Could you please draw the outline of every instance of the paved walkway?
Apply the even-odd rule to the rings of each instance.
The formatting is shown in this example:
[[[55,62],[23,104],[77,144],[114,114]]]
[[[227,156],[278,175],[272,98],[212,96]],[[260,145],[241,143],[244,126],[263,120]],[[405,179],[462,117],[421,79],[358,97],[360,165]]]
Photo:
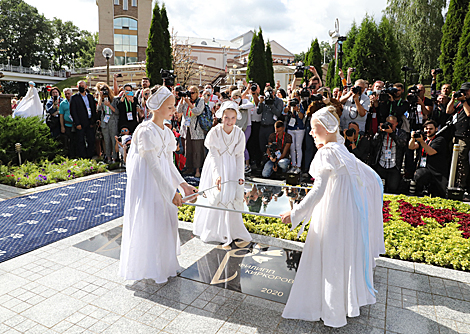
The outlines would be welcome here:
[[[122,217],[99,226],[54,243],[0,264],[0,333],[188,333],[221,334],[244,333],[464,333],[470,333],[470,274],[431,266],[383,258],[379,259],[374,276],[375,287],[378,291],[377,304],[361,308],[361,316],[348,319],[348,325],[339,329],[331,329],[318,322],[296,321],[281,319],[283,304],[178,277],[170,279],[168,283],[159,285],[147,280],[134,282],[121,279],[117,274],[119,260],[73,247],[78,243],[93,238],[122,224]],[[187,268],[216,247],[194,238],[183,244],[179,258],[181,266]],[[302,248],[302,244],[261,236],[253,235],[255,242],[298,250]],[[180,222],[180,229],[191,230],[191,224]],[[0,194],[4,198],[8,196],[2,187]]]

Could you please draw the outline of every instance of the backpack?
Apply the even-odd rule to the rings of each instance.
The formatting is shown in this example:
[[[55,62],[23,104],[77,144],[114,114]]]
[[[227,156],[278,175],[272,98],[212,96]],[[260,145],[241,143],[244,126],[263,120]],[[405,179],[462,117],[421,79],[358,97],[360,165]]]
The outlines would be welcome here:
[[[205,103],[203,112],[199,115],[197,116],[197,120],[195,128],[195,130],[198,124],[199,124],[203,131],[207,132],[211,129],[213,122],[213,116],[211,111],[208,105],[206,104]],[[200,101],[196,101],[196,105],[198,102]]]

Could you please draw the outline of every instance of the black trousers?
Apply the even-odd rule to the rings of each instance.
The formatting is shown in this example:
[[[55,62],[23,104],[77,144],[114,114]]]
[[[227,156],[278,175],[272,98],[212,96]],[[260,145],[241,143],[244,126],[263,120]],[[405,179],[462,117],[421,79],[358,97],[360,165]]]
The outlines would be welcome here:
[[[69,158],[73,158],[77,156],[77,135],[76,131],[73,132],[72,127],[69,127],[65,126],[65,138],[64,147],[66,151]]]
[[[433,173],[430,169],[426,167],[422,167],[417,169],[414,175],[414,179],[416,183],[416,189],[418,193],[421,193],[424,187],[426,186],[431,194],[431,195],[436,196],[443,198],[446,198],[446,190],[448,181],[446,177],[437,173]]]
[[[249,139],[247,143],[247,148],[250,156],[250,160],[255,162],[258,167],[262,166],[261,165],[263,154],[260,150],[259,136],[260,132],[260,122],[252,122],[251,129],[251,134]]]
[[[81,158],[92,158],[95,150],[95,131],[94,127],[85,126],[80,130],[77,129],[77,137],[78,141],[77,145],[78,155]]]
[[[399,170],[395,167],[387,169],[382,167],[378,162],[374,167],[374,169],[381,178],[381,179],[385,180],[385,192],[390,193],[397,193],[397,191],[399,187],[401,179],[401,174]]]
[[[267,153],[267,147],[269,140],[270,133],[271,134],[275,132],[274,124],[270,125],[261,125],[259,133],[259,146],[262,156],[261,154],[262,157],[266,151]]]

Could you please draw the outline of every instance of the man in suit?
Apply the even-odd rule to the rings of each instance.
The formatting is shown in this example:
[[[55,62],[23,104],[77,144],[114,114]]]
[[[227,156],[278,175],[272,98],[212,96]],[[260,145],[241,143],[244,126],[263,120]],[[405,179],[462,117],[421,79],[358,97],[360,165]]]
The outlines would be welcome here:
[[[79,90],[79,93],[73,95],[70,102],[70,113],[76,126],[78,143],[77,146],[79,158],[92,158],[95,146],[95,123],[100,121],[100,115],[97,113],[95,101],[92,95],[88,94],[86,91],[87,86],[85,81],[79,81],[77,86]]]

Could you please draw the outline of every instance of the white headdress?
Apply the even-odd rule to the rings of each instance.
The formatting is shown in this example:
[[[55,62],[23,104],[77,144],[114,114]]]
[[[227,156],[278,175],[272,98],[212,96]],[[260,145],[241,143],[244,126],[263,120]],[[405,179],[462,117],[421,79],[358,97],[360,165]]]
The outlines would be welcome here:
[[[173,95],[172,94],[170,90],[165,86],[161,86],[155,93],[150,96],[146,103],[147,107],[152,110],[156,110],[160,108],[166,99]]]
[[[344,143],[344,138],[340,135],[338,130],[340,125],[337,118],[332,114],[332,111],[335,111],[335,108],[331,106],[327,106],[329,107],[324,107],[319,110],[312,115],[312,120],[316,119],[321,123],[328,133],[335,133],[336,131],[337,137],[337,142],[340,143]]]
[[[239,106],[236,102],[232,101],[224,101],[221,106],[217,111],[215,114],[215,117],[220,119],[221,118],[222,118],[224,110],[228,109],[232,109],[236,111],[237,113],[237,118],[238,120],[242,119],[242,116],[240,112],[239,111]]]

